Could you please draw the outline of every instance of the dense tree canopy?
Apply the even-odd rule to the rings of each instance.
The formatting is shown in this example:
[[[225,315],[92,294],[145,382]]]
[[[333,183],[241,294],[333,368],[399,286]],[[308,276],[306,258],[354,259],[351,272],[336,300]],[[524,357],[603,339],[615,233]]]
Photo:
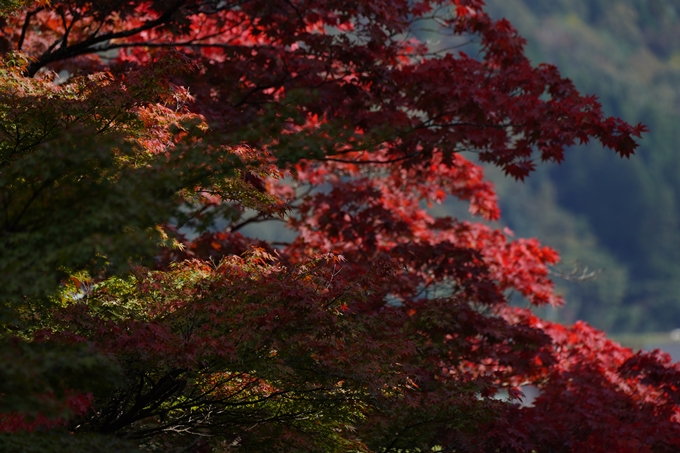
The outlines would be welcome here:
[[[3,292],[1,355],[9,365],[0,371],[0,444],[6,451],[368,451],[630,451],[669,452],[678,450],[678,369],[662,354],[632,353],[581,322],[569,328],[543,321],[507,302],[516,293],[535,306],[561,304],[547,273],[558,253],[530,239],[517,239],[482,222],[500,217],[493,186],[466,152],[518,179],[528,177],[538,161],[562,162],[567,146],[595,140],[625,158],[633,154],[644,127],[604,116],[594,96],[583,96],[550,65],[532,66],[523,54],[523,41],[508,22],[489,19],[481,1],[428,2],[386,1],[56,1],[26,3],[3,18],[0,147],[0,264]],[[410,33],[422,25],[477,43],[478,53],[434,51]],[[435,216],[426,207],[450,196],[466,202],[479,223]],[[290,238],[267,242],[242,235],[245,226],[272,221],[290,229]],[[519,405],[523,385],[535,385],[541,393],[531,405]]]

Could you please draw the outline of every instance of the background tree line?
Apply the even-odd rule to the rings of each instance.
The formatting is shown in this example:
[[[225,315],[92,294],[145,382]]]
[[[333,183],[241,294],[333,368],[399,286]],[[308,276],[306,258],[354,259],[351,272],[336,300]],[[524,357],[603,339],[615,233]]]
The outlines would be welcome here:
[[[528,41],[527,53],[533,61],[557,64],[582,92],[597,95],[605,112],[632,122],[644,122],[650,129],[633,159],[622,161],[593,145],[574,148],[562,165],[546,165],[526,184],[518,184],[499,175],[495,178],[505,222],[520,236],[535,236],[560,250],[563,260],[559,271],[568,273],[575,266],[602,271],[596,278],[582,283],[558,282],[570,304],[547,315],[567,324],[580,318],[610,332],[654,331],[669,330],[680,326],[680,156],[678,149],[680,137],[680,0],[491,0],[487,2],[491,16],[508,18]]]

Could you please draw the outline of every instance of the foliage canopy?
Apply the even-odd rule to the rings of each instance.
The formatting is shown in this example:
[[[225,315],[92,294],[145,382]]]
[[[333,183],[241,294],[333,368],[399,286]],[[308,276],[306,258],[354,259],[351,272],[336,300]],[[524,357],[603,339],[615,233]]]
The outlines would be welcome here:
[[[677,451],[678,370],[663,354],[631,353],[581,322],[569,328],[539,320],[528,310],[509,306],[510,293],[519,293],[532,305],[561,304],[547,273],[559,255],[535,240],[516,239],[485,224],[432,215],[425,206],[452,196],[469,203],[471,213],[487,221],[500,216],[493,188],[480,167],[461,154],[469,151],[519,180],[529,176],[537,160],[562,162],[566,146],[596,140],[625,158],[633,154],[644,127],[604,116],[594,96],[583,96],[551,65],[532,66],[523,54],[523,41],[508,22],[490,20],[479,1],[430,2],[384,1],[59,1],[30,3],[4,18],[0,142],[0,268],[3,277],[2,350],[9,364],[0,380],[0,447],[28,451],[339,451]],[[410,29],[425,21],[452,35],[477,40],[480,54],[436,52],[411,37]],[[266,242],[241,235],[244,227],[267,220],[282,223],[294,232],[291,241]],[[524,385],[539,387],[541,394],[529,407],[518,404]]]

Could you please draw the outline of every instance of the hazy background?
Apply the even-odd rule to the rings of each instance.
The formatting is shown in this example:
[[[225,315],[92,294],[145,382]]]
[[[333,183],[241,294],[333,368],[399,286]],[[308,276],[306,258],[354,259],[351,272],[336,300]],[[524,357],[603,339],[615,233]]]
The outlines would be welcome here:
[[[564,76],[571,78],[582,93],[597,95],[606,113],[633,123],[644,122],[649,129],[636,156],[627,161],[596,145],[580,147],[569,151],[562,166],[544,165],[522,185],[491,171],[501,199],[504,222],[519,236],[537,237],[560,251],[563,259],[560,269],[567,274],[575,267],[580,271],[600,271],[596,277],[581,283],[556,280],[567,301],[566,307],[543,313],[547,317],[568,324],[580,318],[611,333],[668,331],[680,327],[680,131],[680,0],[487,0],[488,10],[493,17],[506,17],[528,41],[527,53],[535,64],[542,62],[556,64]]]

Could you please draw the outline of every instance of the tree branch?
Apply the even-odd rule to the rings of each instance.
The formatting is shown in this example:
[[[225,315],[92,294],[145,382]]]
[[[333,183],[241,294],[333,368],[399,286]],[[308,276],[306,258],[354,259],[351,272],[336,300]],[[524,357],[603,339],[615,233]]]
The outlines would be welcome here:
[[[169,9],[156,19],[152,20],[141,26],[129,30],[101,35],[100,36],[92,35],[86,40],[72,46],[63,47],[53,52],[49,49],[40,57],[28,66],[25,73],[27,77],[33,77],[40,69],[48,64],[77,56],[102,50],[93,48],[94,45],[111,40],[129,37],[164,24],[170,20],[175,12],[180,9],[187,0],[177,0]]]

